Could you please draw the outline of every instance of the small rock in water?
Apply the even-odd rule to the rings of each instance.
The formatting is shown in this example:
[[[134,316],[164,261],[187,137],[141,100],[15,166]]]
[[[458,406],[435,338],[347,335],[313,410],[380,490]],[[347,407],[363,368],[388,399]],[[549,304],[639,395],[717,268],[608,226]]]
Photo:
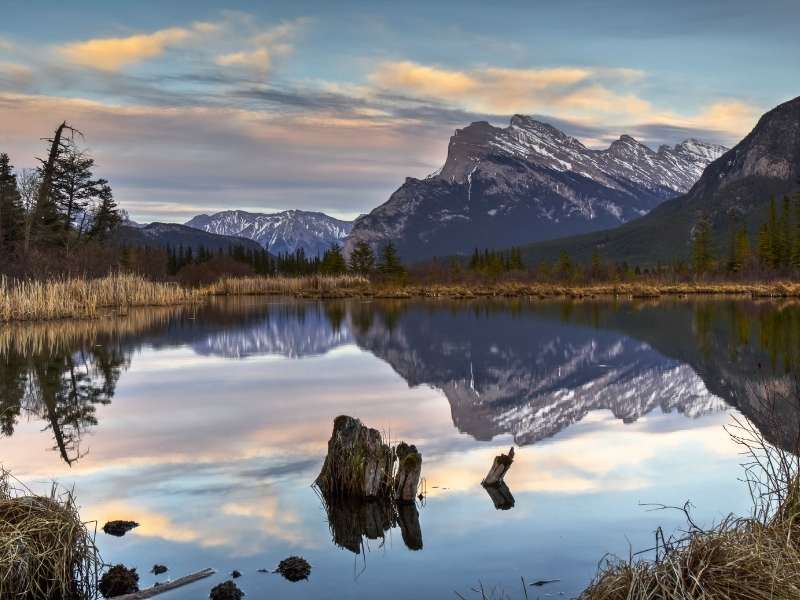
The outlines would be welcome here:
[[[160,575],[168,571],[168,569],[166,566],[157,564],[152,567],[151,573],[155,575]]]
[[[258,573],[269,573],[271,572],[267,569],[262,568],[257,570]]]
[[[135,569],[127,569],[122,563],[112,567],[102,577],[99,584],[99,590],[105,598],[110,598],[139,591],[138,583],[139,577]]]
[[[295,582],[307,579],[310,574],[311,566],[303,557],[293,556],[283,560],[280,562],[277,570],[283,577],[292,582]]]
[[[241,572],[237,570],[233,570],[231,574],[231,577],[235,579],[236,578],[238,578],[242,576],[242,574]]]
[[[103,531],[107,534],[117,537],[121,537],[133,529],[139,526],[139,523],[133,521],[115,520],[106,523],[103,527]]]
[[[234,582],[229,580],[214,587],[211,591],[209,596],[210,600],[240,600],[244,597],[244,593],[236,586]]]

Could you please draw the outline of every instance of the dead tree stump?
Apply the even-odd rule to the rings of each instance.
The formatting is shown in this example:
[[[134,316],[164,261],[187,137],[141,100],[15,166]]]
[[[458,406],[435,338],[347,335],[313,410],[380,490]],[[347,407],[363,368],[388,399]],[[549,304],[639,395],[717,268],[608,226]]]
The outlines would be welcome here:
[[[395,489],[396,499],[398,503],[411,503],[415,502],[418,487],[421,475],[422,461],[422,456],[415,446],[401,442],[396,449],[396,453],[398,461],[398,470],[395,479]]]
[[[503,482],[503,478],[510,468],[513,462],[514,456],[514,448],[512,447],[508,454],[502,454],[495,457],[491,468],[482,482],[482,486],[495,486]]]
[[[331,500],[337,498],[376,498],[389,496],[392,492],[391,486],[393,455],[389,446],[383,442],[379,432],[363,425],[360,420],[347,416],[340,416],[335,419],[332,435],[328,443],[328,452],[321,471],[316,480],[316,484],[324,495]]]

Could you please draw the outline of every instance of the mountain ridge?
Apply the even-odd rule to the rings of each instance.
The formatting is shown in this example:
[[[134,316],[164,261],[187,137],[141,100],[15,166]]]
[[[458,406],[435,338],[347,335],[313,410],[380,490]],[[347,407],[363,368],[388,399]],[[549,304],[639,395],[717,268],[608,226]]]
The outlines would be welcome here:
[[[185,225],[200,230],[223,235],[232,235],[253,240],[273,254],[293,253],[300,248],[308,256],[320,256],[335,243],[341,244],[352,227],[352,222],[336,219],[324,213],[294,209],[272,213],[259,213],[240,210],[230,210],[218,212],[210,215],[204,214],[198,215],[187,221]]]
[[[734,224],[746,225],[752,237],[759,225],[766,221],[770,198],[793,194],[800,191],[800,96],[781,104],[764,114],[745,138],[709,165],[695,184],[687,193],[665,202],[646,215],[615,228],[556,240],[531,244],[522,249],[527,262],[550,261],[565,253],[580,261],[588,261],[595,248],[607,259],[643,265],[688,258],[691,245],[691,232],[701,211],[710,218],[718,253],[725,251]]]
[[[513,115],[507,128],[499,128],[481,120],[457,130],[450,140],[446,161],[441,169],[423,179],[407,178],[385,203],[356,220],[344,246],[348,254],[359,240],[377,247],[392,240],[403,258],[410,261],[445,255],[464,254],[476,247],[504,247],[613,227],[645,214],[665,200],[689,190],[710,160],[722,154],[724,147],[690,139],[671,147],[664,145],[655,151],[625,134],[604,150],[594,150],[551,125],[523,115]]]

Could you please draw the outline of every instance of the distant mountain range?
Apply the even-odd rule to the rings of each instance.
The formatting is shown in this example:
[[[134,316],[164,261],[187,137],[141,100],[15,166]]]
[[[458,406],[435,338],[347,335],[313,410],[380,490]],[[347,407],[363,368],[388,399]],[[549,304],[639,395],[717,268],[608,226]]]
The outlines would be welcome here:
[[[191,248],[196,251],[200,246],[215,252],[219,250],[226,251],[229,247],[242,246],[248,249],[261,251],[261,247],[257,242],[239,237],[214,234],[199,230],[181,224],[156,222],[145,225],[129,222],[119,227],[116,236],[117,242],[128,246],[177,247]]]
[[[335,243],[342,244],[352,227],[352,222],[336,219],[323,213],[298,210],[291,210],[275,213],[252,213],[239,210],[231,210],[208,215],[204,214],[196,216],[187,222],[186,226],[214,234],[246,238],[256,242],[273,254],[293,253],[301,248],[307,256],[320,256]]]
[[[480,121],[460,130],[451,138],[446,162],[440,170],[423,180],[409,178],[384,204],[356,220],[345,245],[348,253],[360,239],[378,247],[392,240],[405,260],[413,261],[436,256],[464,254],[476,247],[502,248],[614,227],[648,213],[662,202],[689,190],[708,165],[727,150],[723,147],[691,139],[673,147],[661,146],[656,152],[625,134],[605,150],[593,150],[552,126],[518,114],[504,130]]]
[[[731,229],[735,224],[746,224],[752,236],[759,224],[766,223],[770,200],[800,190],[800,96],[777,107],[763,115],[751,133],[710,165],[688,193],[663,203],[649,214],[615,229],[533,245],[524,250],[529,261],[553,260],[564,251],[579,260],[588,260],[594,248],[598,248],[604,257],[641,264],[688,257],[690,253],[692,230],[701,212],[706,213],[711,220],[715,239],[723,256],[730,241]]]

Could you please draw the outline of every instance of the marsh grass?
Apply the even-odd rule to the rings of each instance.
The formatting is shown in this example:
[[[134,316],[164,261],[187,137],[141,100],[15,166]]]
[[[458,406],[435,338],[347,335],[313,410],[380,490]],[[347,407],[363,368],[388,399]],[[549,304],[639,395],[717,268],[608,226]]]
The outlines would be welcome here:
[[[124,308],[138,306],[164,306],[181,304],[197,301],[200,296],[200,291],[182,288],[176,285],[151,281],[141,276],[132,274],[115,274],[100,278],[68,278],[39,281],[33,280],[12,280],[0,276],[0,321],[29,320],[49,320],[67,318],[95,318],[102,308]]]
[[[729,430],[733,440],[743,447],[748,458],[745,464],[746,479],[753,501],[753,513],[748,517],[729,516],[713,527],[703,529],[693,522],[687,506],[678,508],[685,512],[688,528],[676,536],[666,537],[660,529],[656,534],[655,559],[645,560],[632,556],[625,560],[610,558],[604,560],[594,582],[579,596],[580,600],[757,600],[800,598],[800,459],[796,453],[780,449],[770,444],[751,422],[737,419]]]
[[[50,320],[73,318],[95,318],[105,310],[145,306],[171,306],[203,302],[207,297],[222,296],[276,295],[326,299],[351,297],[404,299],[421,298],[469,299],[487,297],[510,297],[540,299],[586,299],[604,297],[643,299],[656,299],[663,296],[732,295],[760,298],[800,298],[800,283],[789,281],[746,283],[652,283],[646,282],[573,285],[515,281],[506,281],[452,284],[405,284],[379,279],[372,281],[360,275],[312,275],[300,277],[227,277],[205,287],[189,288],[172,283],[155,282],[139,275],[119,273],[100,278],[68,278],[43,280],[14,280],[0,276],[0,322]]]
[[[10,476],[8,472],[0,468],[0,598],[27,600],[84,600],[96,597],[96,587],[102,564],[93,534],[81,520],[71,492],[53,486],[48,496],[35,495]]]
[[[333,276],[317,275],[298,277],[251,277],[223,278],[203,289],[203,293],[207,295],[295,295],[304,293],[308,294],[342,291],[356,291],[369,286],[369,279],[358,275],[339,275]]]

